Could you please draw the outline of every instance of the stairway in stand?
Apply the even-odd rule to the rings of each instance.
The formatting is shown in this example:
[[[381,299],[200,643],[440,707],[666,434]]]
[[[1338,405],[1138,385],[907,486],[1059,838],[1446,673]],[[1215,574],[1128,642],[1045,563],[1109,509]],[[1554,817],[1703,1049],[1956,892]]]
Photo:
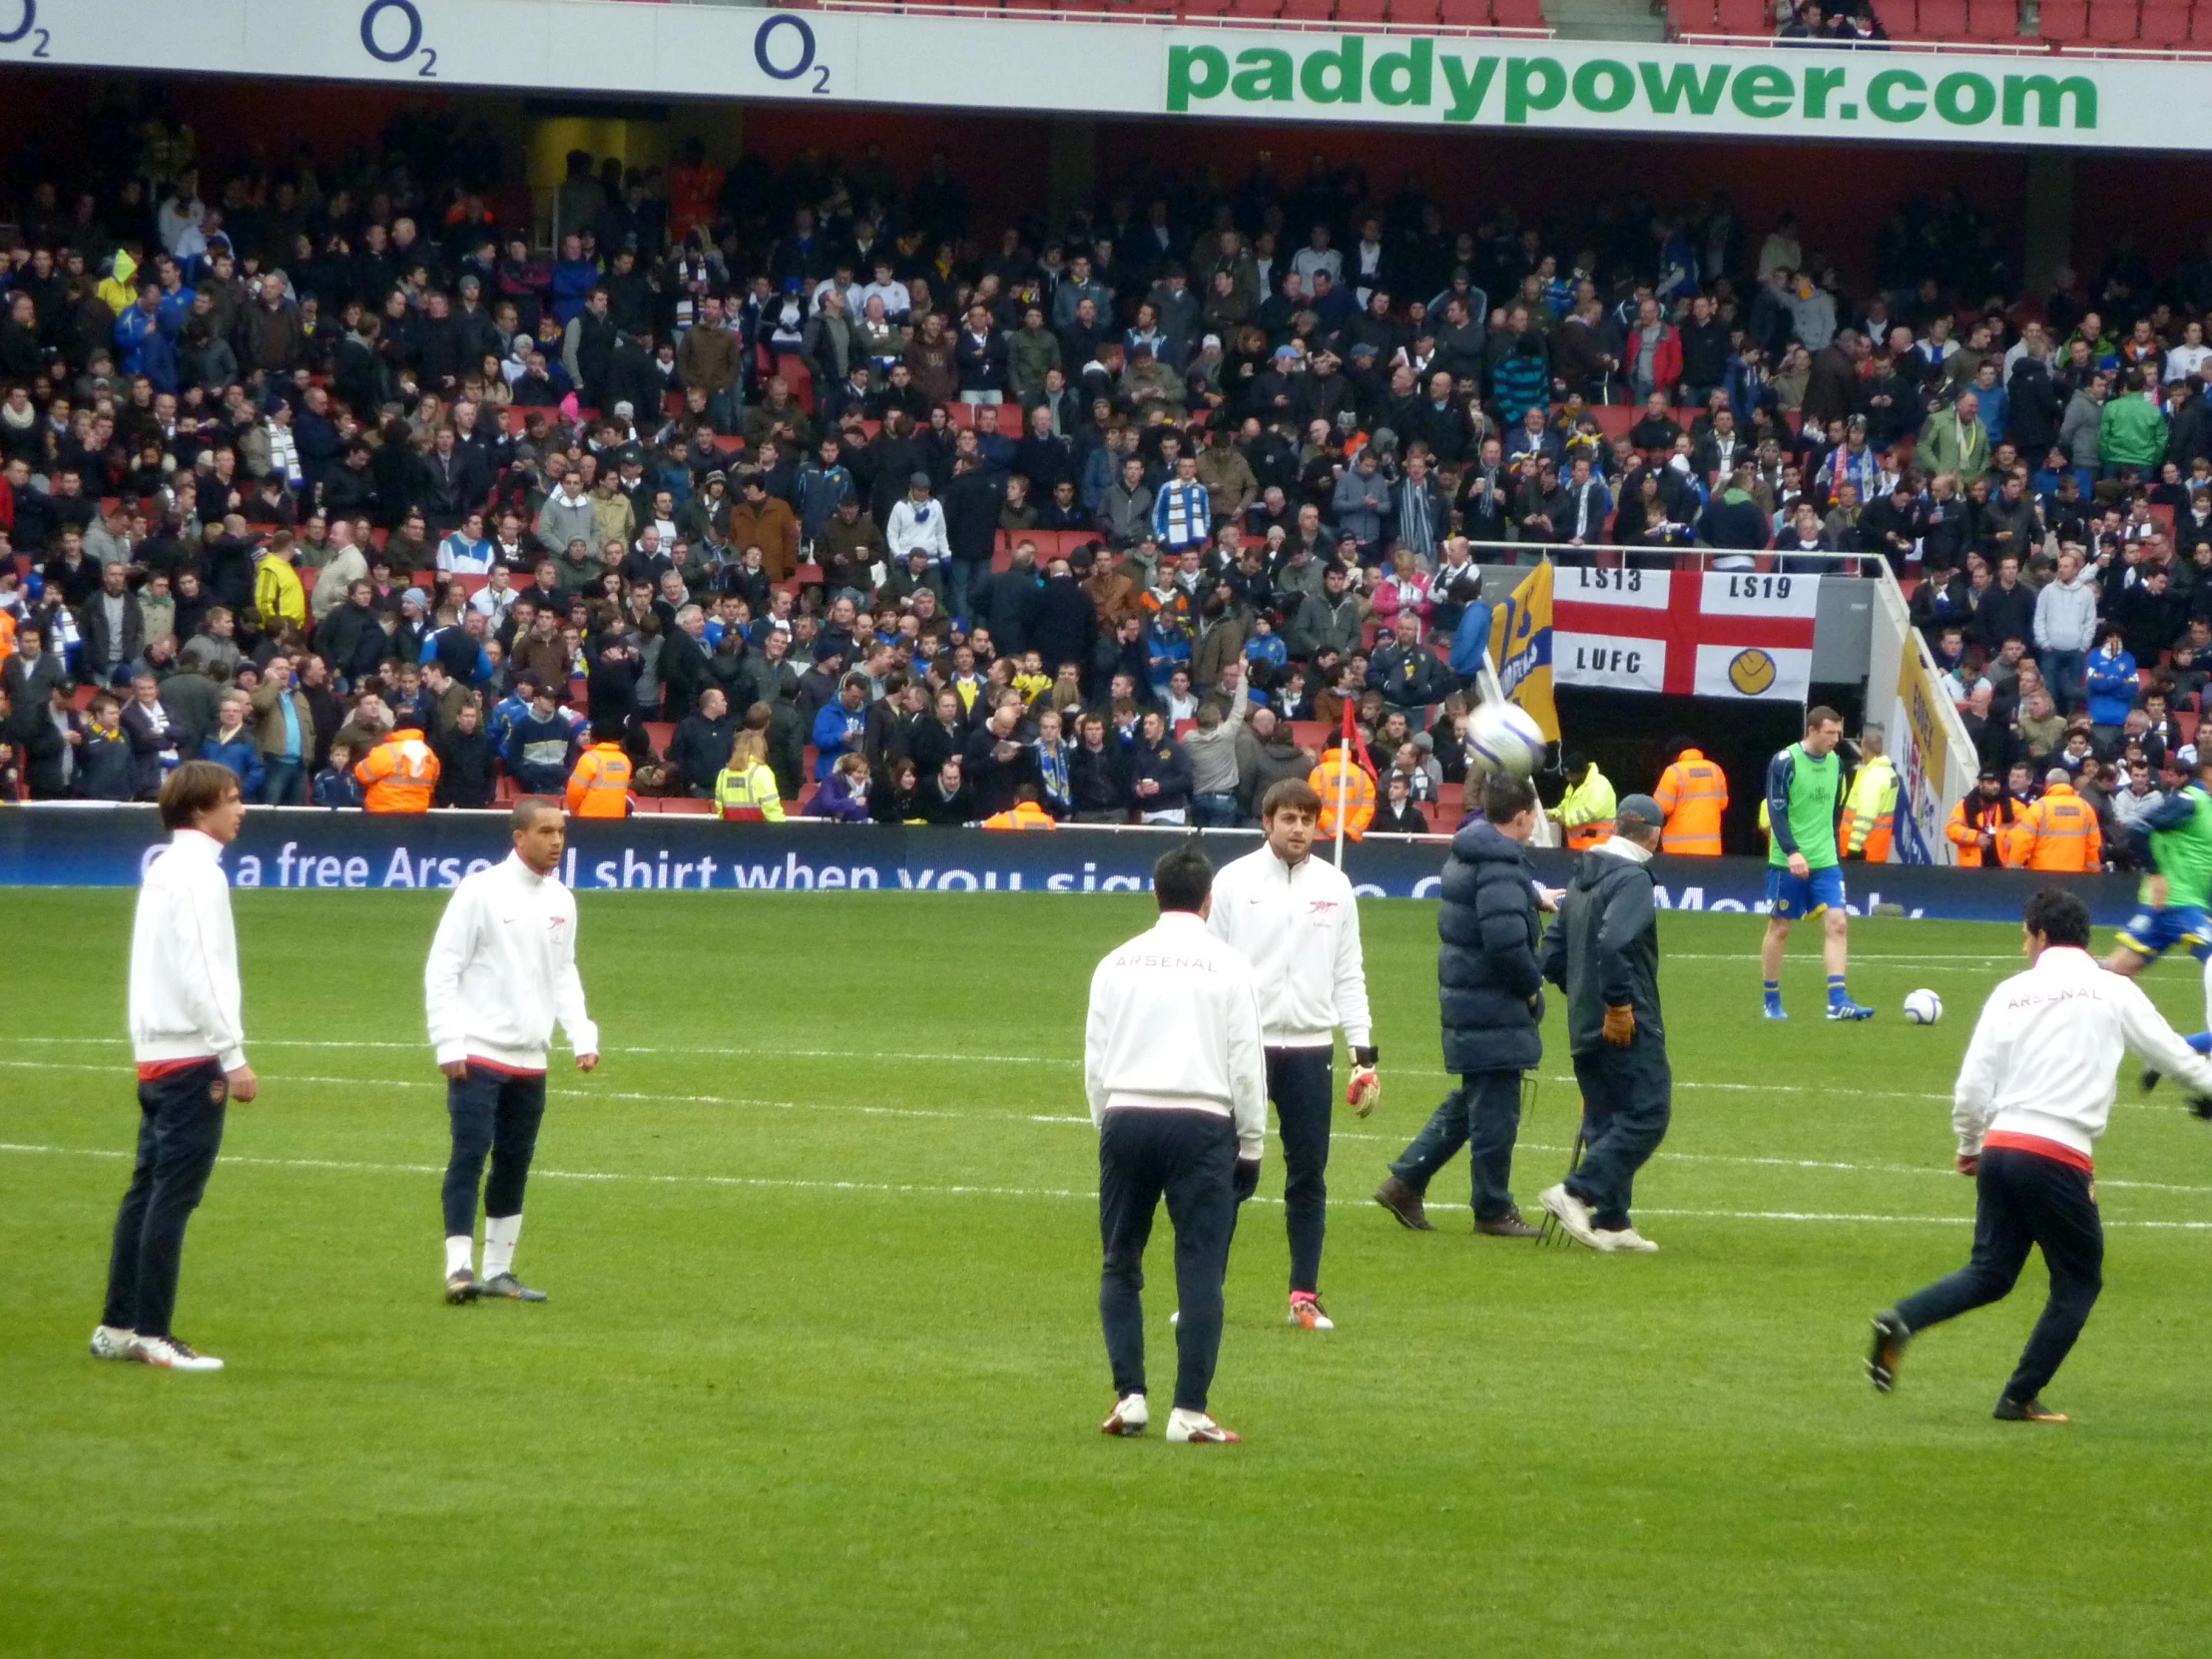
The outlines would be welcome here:
[[[1585,40],[1662,41],[1665,37],[1664,15],[1655,11],[1648,0],[1542,0],[1545,19],[1562,39]]]

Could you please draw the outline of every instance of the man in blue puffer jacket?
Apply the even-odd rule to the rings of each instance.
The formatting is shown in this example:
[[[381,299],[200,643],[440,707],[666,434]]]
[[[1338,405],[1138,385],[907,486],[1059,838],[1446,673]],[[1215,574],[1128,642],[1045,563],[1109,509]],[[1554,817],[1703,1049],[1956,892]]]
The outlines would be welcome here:
[[[2116,625],[2105,623],[2101,647],[2088,657],[2085,674],[2086,704],[2094,728],[2093,737],[2100,746],[2116,747],[2116,741],[2140,692],[2137,660],[2126,650],[2124,631]]]
[[[1527,781],[1492,775],[1482,786],[1483,818],[1456,832],[1442,879],[1439,931],[1439,994],[1445,1067],[1460,1080],[1391,1169],[1375,1198],[1410,1230],[1434,1230],[1422,1210],[1427,1183],[1466,1144],[1470,1152],[1475,1232],[1492,1236],[1527,1239],[1538,1232],[1521,1219],[1510,1189],[1510,1167],[1520,1117],[1522,1073],[1538,1065],[1541,1055],[1541,933],[1537,910],[1553,902],[1532,880],[1521,850],[1536,825],[1536,796]]]

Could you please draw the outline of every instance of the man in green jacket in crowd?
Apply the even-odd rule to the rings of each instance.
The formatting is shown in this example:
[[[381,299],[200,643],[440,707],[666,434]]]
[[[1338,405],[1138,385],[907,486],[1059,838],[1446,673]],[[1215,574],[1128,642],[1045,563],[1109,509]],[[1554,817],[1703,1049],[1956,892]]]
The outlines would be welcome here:
[[[2118,476],[2124,470],[2133,470],[2138,477],[2149,478],[2163,459],[2167,448],[2168,421],[2147,386],[2143,369],[2132,366],[2125,371],[2119,393],[2106,402],[2100,423],[2099,456],[2107,477]]]
[[[1915,452],[1916,463],[1932,476],[1947,473],[1958,474],[1961,490],[1969,479],[1988,469],[1990,448],[1987,430],[1979,420],[1979,400],[1973,392],[1962,392],[1950,407],[1935,409],[1926,422]]]

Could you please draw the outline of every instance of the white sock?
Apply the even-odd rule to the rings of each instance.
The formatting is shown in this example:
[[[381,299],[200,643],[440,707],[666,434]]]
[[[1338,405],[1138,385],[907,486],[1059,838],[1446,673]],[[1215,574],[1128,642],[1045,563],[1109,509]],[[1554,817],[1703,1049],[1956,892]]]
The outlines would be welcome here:
[[[513,1259],[522,1223],[522,1215],[518,1214],[497,1218],[487,1217],[485,1222],[483,1260],[484,1277],[487,1282],[511,1271]]]
[[[445,1241],[446,1263],[446,1276],[450,1278],[459,1272],[472,1271],[473,1241],[471,1234],[447,1236]]]

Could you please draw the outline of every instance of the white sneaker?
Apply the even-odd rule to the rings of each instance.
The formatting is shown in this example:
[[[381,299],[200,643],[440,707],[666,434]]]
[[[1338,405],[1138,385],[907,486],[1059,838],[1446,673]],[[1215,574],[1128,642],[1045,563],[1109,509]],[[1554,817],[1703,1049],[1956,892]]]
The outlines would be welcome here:
[[[1605,1249],[1592,1225],[1590,1212],[1585,1204],[1559,1184],[1545,1190],[1538,1196],[1542,1208],[1555,1219],[1570,1238],[1592,1249]]]
[[[165,1338],[134,1337],[127,1358],[135,1362],[171,1370],[191,1372],[221,1372],[225,1363],[219,1358],[200,1355],[187,1344],[173,1337]]]
[[[1630,1253],[1653,1254],[1659,1251],[1659,1245],[1639,1235],[1633,1227],[1616,1230],[1597,1230],[1595,1234],[1599,1249],[1606,1253]]]
[[[1241,1443],[1241,1436],[1217,1423],[1207,1412],[1176,1408],[1171,1411],[1166,1437],[1170,1443]]]
[[[131,1358],[129,1350],[136,1334],[129,1329],[100,1325],[93,1334],[90,1343],[90,1353],[94,1359],[106,1361],[123,1361]]]
[[[1121,1397],[1112,1413],[1102,1426],[1102,1431],[1108,1435],[1133,1436],[1141,1434],[1149,1424],[1148,1398],[1139,1391]]]

